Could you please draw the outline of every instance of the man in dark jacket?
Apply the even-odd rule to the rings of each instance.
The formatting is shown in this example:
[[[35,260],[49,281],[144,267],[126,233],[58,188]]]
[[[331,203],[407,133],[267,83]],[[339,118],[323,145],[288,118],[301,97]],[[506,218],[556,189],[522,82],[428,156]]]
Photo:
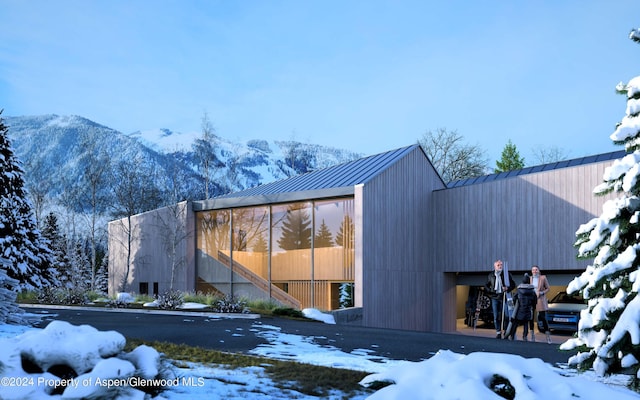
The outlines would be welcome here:
[[[518,285],[514,299],[516,305],[510,332],[507,333],[507,338],[514,339],[518,326],[523,325],[523,341],[527,341],[527,337],[529,328],[529,323],[533,318],[535,308],[537,301],[537,297],[534,286],[530,283],[530,279],[529,275],[525,273],[522,283]]]
[[[503,263],[500,259],[494,262],[494,270],[488,276],[485,286],[486,291],[491,299],[494,320],[494,324],[496,331],[496,338],[502,338],[502,331],[508,322],[510,314],[508,304],[506,311],[502,305],[507,302],[507,296],[515,287],[515,283],[510,273],[507,274],[508,282],[505,279],[505,275],[503,271]],[[506,315],[502,315],[504,310],[505,314]]]

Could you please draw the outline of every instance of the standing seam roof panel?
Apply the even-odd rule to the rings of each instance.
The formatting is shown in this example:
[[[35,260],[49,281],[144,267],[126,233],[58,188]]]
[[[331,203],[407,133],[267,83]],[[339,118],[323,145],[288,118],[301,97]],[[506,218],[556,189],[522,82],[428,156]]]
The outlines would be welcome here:
[[[410,146],[363,158],[353,161],[300,175],[221,196],[216,198],[230,198],[296,192],[320,189],[353,186],[366,182],[387,168],[408,153],[419,147],[419,144]]]

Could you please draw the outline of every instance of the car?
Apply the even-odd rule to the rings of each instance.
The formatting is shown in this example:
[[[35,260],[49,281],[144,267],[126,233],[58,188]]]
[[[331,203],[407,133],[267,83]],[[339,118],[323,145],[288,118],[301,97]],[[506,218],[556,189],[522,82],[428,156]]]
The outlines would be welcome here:
[[[491,304],[491,300],[485,292],[485,288],[482,286],[471,286],[469,289],[469,293],[466,305],[466,316],[465,321],[466,325],[474,327],[484,325],[489,325],[493,328],[493,314]]]
[[[546,318],[548,323],[549,329],[553,331],[560,331],[577,332],[578,328],[578,322],[580,318],[580,312],[588,307],[585,301],[578,293],[569,294],[563,291],[555,295],[552,299],[548,301],[549,308],[546,314]]]

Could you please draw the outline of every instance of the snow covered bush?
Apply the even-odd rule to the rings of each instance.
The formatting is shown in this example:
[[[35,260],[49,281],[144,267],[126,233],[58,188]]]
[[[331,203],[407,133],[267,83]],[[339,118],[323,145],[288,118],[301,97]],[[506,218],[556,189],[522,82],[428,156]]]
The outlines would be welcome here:
[[[579,348],[579,352],[569,359],[569,363],[584,368],[593,368],[599,376],[628,368],[636,370],[639,379],[638,362],[640,355],[640,297],[637,292],[640,287],[639,271],[640,261],[639,255],[640,246],[640,75],[630,80],[628,84],[619,84],[616,90],[628,96],[626,114],[610,138],[617,144],[624,144],[627,154],[605,170],[602,183],[593,190],[596,195],[619,193],[619,197],[604,203],[602,215],[578,227],[575,245],[578,249],[578,258],[594,260],[583,273],[569,284],[568,292],[580,291],[588,303],[588,308],[581,312],[577,337],[564,343],[562,349]],[[632,30],[629,38],[640,43],[640,30]]]
[[[106,306],[110,308],[128,308],[130,303],[134,302],[134,297],[130,294],[125,292],[121,292],[116,295],[116,297],[109,300]]]
[[[184,302],[184,297],[181,291],[174,290],[170,290],[159,296],[156,301],[157,307],[161,309],[172,310],[176,309],[181,306]]]
[[[170,369],[165,367],[159,353],[153,348],[143,345],[139,346],[129,353],[124,352],[126,341],[123,335],[115,331],[99,331],[88,325],[75,326],[63,321],[53,321],[43,329],[34,329],[15,337],[0,339],[3,350],[0,354],[0,376],[4,384],[0,386],[0,399],[47,399],[51,398],[76,399],[143,399],[157,394],[158,389],[174,377],[165,376]]]
[[[37,299],[38,303],[43,304],[77,305],[89,304],[89,299],[86,290],[77,287],[69,288],[61,288],[45,287],[39,289],[37,292]]]
[[[243,300],[230,295],[226,295],[225,297],[217,300],[213,305],[214,311],[222,313],[248,313],[247,302]]]

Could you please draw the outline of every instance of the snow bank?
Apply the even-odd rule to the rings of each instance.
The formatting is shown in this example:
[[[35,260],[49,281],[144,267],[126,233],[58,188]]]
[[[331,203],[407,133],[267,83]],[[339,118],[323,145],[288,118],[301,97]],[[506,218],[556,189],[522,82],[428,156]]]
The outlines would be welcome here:
[[[322,313],[322,312],[316,309],[312,308],[306,308],[302,310],[302,312],[305,316],[305,317],[323,322],[329,324],[334,324],[336,323],[333,315],[329,314]]]
[[[160,355],[156,350],[147,346],[140,346],[129,353],[123,352],[126,342],[125,337],[115,331],[100,331],[88,325],[75,326],[63,321],[52,321],[46,328],[29,330],[17,336],[0,339],[0,379],[0,398],[9,400],[31,398],[43,399],[54,398],[70,399],[93,398],[110,398],[143,399],[145,395],[145,388],[158,385],[148,381],[152,380],[156,381],[160,380]]]
[[[419,363],[408,363],[366,377],[361,381],[362,385],[367,386],[376,381],[394,383],[369,396],[371,400],[383,399],[387,400],[398,399],[436,399],[440,400],[457,399],[475,400],[504,399],[489,388],[494,386],[506,389],[509,385],[515,392],[515,400],[546,399],[567,400],[579,398],[592,399],[616,398],[616,400],[639,399],[638,394],[623,388],[611,387],[599,382],[591,381],[579,376],[561,376],[549,365],[538,359],[527,359],[517,355],[490,353],[472,353],[465,356],[446,350],[441,350],[432,357]]]

